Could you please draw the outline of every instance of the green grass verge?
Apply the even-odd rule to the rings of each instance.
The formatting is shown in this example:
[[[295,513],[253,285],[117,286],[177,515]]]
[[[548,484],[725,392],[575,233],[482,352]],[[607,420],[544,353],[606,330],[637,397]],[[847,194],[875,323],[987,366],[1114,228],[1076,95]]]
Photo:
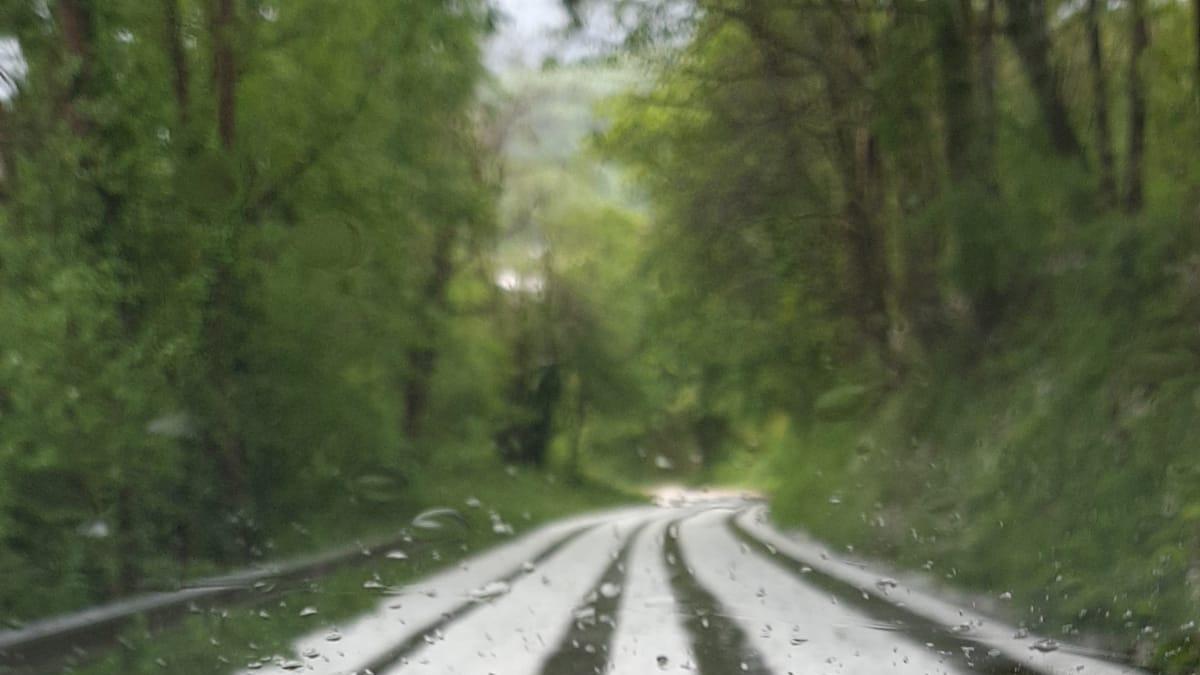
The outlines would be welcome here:
[[[817,417],[806,427],[775,433],[751,472],[752,482],[770,495],[774,518],[783,525],[799,525],[835,546],[943,578],[947,583],[996,599],[1009,592],[1013,598],[996,604],[1010,619],[1059,639],[1095,644],[1163,673],[1192,673],[1200,666],[1200,637],[1195,623],[1200,615],[1200,473],[1195,422],[1200,410],[1200,358],[1174,345],[1171,335],[1150,324],[1132,328],[1110,317],[1074,316],[1036,328],[1042,335],[1010,335],[970,367],[931,367],[865,411],[852,410],[837,418]]]
[[[632,502],[638,497],[592,483],[569,484],[557,475],[497,466],[463,468],[434,480],[427,478],[411,498],[429,507],[446,506],[460,511],[469,523],[456,536],[440,541],[420,542],[404,547],[410,558],[402,561],[374,558],[348,566],[321,579],[273,589],[258,600],[252,598],[227,606],[197,611],[169,630],[152,634],[144,623],[123,630],[120,645],[95,658],[80,654],[68,671],[89,675],[129,675],[170,672],[198,675],[227,673],[268,656],[305,660],[289,651],[292,640],[317,629],[333,632],[354,617],[378,605],[382,598],[377,592],[362,588],[365,581],[377,578],[384,585],[403,585],[512,538],[493,531],[490,513],[495,512],[518,533],[567,514]],[[393,511],[385,522],[355,529],[396,533],[420,511],[406,508]],[[303,608],[317,608],[317,613],[301,617]],[[478,508],[466,505],[470,497],[479,500]],[[337,649],[337,642],[330,642],[329,649]]]

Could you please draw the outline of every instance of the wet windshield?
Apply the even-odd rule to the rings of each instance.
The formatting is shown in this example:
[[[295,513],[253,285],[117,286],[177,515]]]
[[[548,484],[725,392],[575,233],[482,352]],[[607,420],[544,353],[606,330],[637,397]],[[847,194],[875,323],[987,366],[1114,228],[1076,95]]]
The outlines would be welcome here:
[[[1200,667],[1200,79],[1200,0],[0,0],[0,675],[237,675],[294,672],[330,675],[953,674],[1195,673]]]

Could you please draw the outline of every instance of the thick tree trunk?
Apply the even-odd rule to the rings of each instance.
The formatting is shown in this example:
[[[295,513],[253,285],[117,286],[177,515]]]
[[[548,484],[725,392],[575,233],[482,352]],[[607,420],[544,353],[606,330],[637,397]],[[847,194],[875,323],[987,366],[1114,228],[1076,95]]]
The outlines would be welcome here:
[[[409,349],[406,358],[408,369],[403,387],[404,408],[402,422],[405,435],[411,440],[416,440],[421,436],[429,404],[432,381],[439,352],[432,345],[432,336],[426,336],[423,345]],[[453,249],[456,237],[456,228],[445,224],[436,235],[433,256],[433,268],[424,288],[423,300],[426,308],[435,312],[446,311],[446,291],[453,273]],[[427,325],[424,330],[433,331],[433,325]]]
[[[405,436],[411,440],[416,440],[421,436],[424,426],[423,424],[428,407],[433,375],[436,363],[437,353],[433,348],[410,348],[406,356],[407,371],[403,386],[403,413],[402,424]]]
[[[90,126],[84,117],[78,110],[76,104],[88,88],[91,74],[92,60],[93,15],[89,6],[82,0],[62,0],[56,5],[58,22],[63,44],[64,52],[75,61],[75,72],[62,96],[60,104],[61,114],[73,131],[80,136],[86,134]]]
[[[217,105],[216,107],[218,138],[222,147],[228,150],[234,146],[236,129],[235,101],[237,77],[233,45],[234,0],[213,0],[214,4],[212,12],[213,66],[214,85],[216,92]]]
[[[886,299],[887,272],[885,251],[883,183],[883,167],[878,140],[865,126],[843,131],[843,159],[847,194],[844,208],[845,216],[844,230],[849,266],[852,311],[865,336],[882,350],[887,350],[888,317]]]
[[[847,75],[848,63],[859,62],[868,73],[872,70],[873,46],[869,35],[851,26],[844,37],[851,45],[843,63],[825,63],[822,72],[826,97],[833,122],[834,163],[839,169],[843,192],[841,209],[843,213],[842,233],[847,263],[845,285],[848,291],[850,310],[864,337],[884,354],[888,352],[888,335],[887,286],[889,279],[886,254],[886,212],[885,169],[880,144],[871,126],[871,104]]]
[[[958,182],[977,176],[979,166],[979,149],[975,86],[971,38],[972,28],[971,6],[960,0],[942,0],[933,6],[936,24],[936,42],[939,59],[941,97],[945,130],[945,153],[952,181]]]
[[[164,0],[164,14],[166,47],[172,71],[172,86],[175,97],[178,116],[181,124],[186,124],[188,119],[190,103],[190,92],[189,71],[187,59],[183,44],[181,14],[178,0]]]
[[[1107,75],[1104,65],[1100,22],[1101,10],[1101,0],[1088,0],[1086,15],[1088,49],[1093,91],[1093,112],[1096,136],[1095,142],[1099,165],[1099,190],[1101,202],[1108,208],[1117,205],[1117,191],[1115,173],[1115,162],[1111,136],[1111,128],[1109,112]]]
[[[1049,134],[1052,148],[1060,156],[1070,158],[1082,158],[1082,147],[1070,122],[1069,111],[1060,88],[1060,76],[1052,60],[1050,33],[1047,24],[1047,13],[1045,0],[1007,0],[1006,5],[1009,22],[1007,30],[1037,101]]]
[[[1143,55],[1149,44],[1149,35],[1146,21],[1144,0],[1129,0],[1130,20],[1130,41],[1131,49],[1127,81],[1129,105],[1128,138],[1128,153],[1126,167],[1126,186],[1123,206],[1125,211],[1131,213],[1139,211],[1144,203],[1144,161],[1146,138],[1146,95],[1141,63]]]

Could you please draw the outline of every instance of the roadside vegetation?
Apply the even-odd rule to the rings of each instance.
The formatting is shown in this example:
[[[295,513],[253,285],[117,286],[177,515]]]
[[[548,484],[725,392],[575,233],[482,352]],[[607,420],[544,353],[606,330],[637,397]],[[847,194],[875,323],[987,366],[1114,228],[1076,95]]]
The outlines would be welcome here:
[[[288,2],[63,2],[5,4],[0,10],[0,30],[6,31],[5,98],[0,117],[0,619],[8,627],[137,593],[173,589],[192,579],[394,531],[424,507],[461,507],[465,496],[493,490],[506,520],[546,516],[629,496],[590,486],[548,456],[560,400],[578,388],[574,361],[559,368],[554,350],[566,350],[531,292],[502,282],[510,219],[502,202],[508,91],[482,67],[482,46],[498,18],[484,3]]]
[[[1015,0],[840,2],[722,0],[618,2],[629,39],[616,53],[488,74],[480,50],[501,20],[489,4],[300,0],[277,6],[255,0],[61,1],[0,7],[0,22],[25,55],[0,116],[0,621],[20,622],[397,528],[422,509],[481,499],[510,522],[630,499],[616,490],[669,480],[743,485],[769,494],[774,517],[839,546],[992,598],[1001,612],[1038,633],[1090,644],[1168,673],[1200,667],[1200,445],[1200,9],[1195,2]],[[565,2],[584,25],[615,3]],[[196,636],[214,630],[211,615],[186,624]],[[128,654],[101,667],[128,668]]]
[[[648,195],[654,228],[647,254],[647,279],[658,288],[656,347],[670,356],[648,360],[657,377],[674,382],[672,405],[705,469],[698,475],[766,489],[777,517],[858,554],[886,559],[990,596],[1028,628],[1068,640],[1099,640],[1103,648],[1169,672],[1193,672],[1198,662],[1195,621],[1200,613],[1200,470],[1195,421],[1200,410],[1200,66],[1196,7],[1177,2],[986,2],[795,3],[702,1],[682,47],[665,60],[649,54],[655,85],[615,101],[601,150],[631,167],[631,181]]]

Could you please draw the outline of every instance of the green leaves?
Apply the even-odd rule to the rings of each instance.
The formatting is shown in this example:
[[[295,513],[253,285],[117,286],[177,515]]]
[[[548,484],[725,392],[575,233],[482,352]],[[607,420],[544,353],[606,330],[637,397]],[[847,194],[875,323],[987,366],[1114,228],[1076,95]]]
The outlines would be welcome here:
[[[15,106],[4,113],[5,159],[15,175],[0,207],[0,468],[2,484],[42,484],[47,490],[0,490],[0,538],[6,551],[0,603],[27,618],[134,590],[143,571],[238,563],[264,552],[269,537],[295,509],[332,509],[405,496],[416,459],[397,429],[408,366],[402,356],[408,344],[433,344],[450,351],[487,338],[485,330],[449,342],[448,315],[430,322],[421,289],[435,268],[427,253],[440,231],[487,231],[491,194],[477,175],[471,125],[485,15],[482,3],[290,2],[282,5],[238,2],[218,41],[208,0],[180,0],[171,26],[163,3],[78,3],[83,21],[68,26],[58,12],[13,21],[32,70]],[[236,68],[215,78],[213,49],[229,44]],[[217,136],[224,100],[232,100],[233,145]],[[82,566],[45,576],[35,570],[46,558]],[[472,237],[463,234],[448,255],[455,262]],[[186,420],[186,434],[172,431],[171,419]]]

